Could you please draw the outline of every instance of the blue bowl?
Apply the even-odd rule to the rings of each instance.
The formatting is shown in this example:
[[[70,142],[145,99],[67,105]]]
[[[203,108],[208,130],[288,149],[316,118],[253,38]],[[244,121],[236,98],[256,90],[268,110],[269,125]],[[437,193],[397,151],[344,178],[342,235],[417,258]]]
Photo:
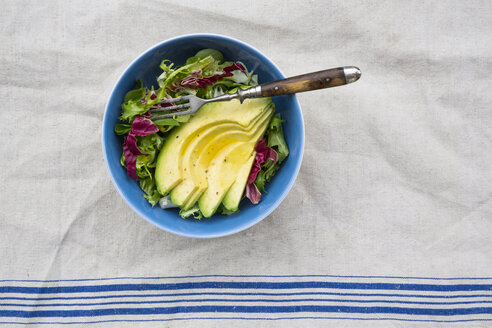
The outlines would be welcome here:
[[[160,73],[159,64],[164,59],[169,59],[177,65],[182,65],[187,58],[194,55],[199,49],[212,48],[222,51],[226,60],[244,62],[249,70],[253,70],[258,74],[259,84],[284,78],[280,70],[258,50],[238,40],[225,36],[210,34],[196,34],[177,37],[163,42],[147,50],[129,65],[117,82],[109,98],[105,111],[102,138],[103,152],[110,175],[117,190],[135,212],[158,227],[178,235],[200,238],[210,238],[224,236],[241,231],[255,224],[270,214],[283,200],[293,185],[301,165],[304,148],[304,126],[302,114],[297,98],[293,95],[274,97],[277,112],[280,112],[285,121],[283,125],[285,137],[290,150],[290,154],[276,175],[266,186],[268,193],[263,193],[261,202],[257,205],[252,205],[247,199],[241,202],[239,212],[229,216],[217,214],[210,218],[199,220],[180,218],[177,209],[164,210],[157,206],[152,208],[142,196],[143,192],[137,182],[128,177],[126,171],[120,164],[123,139],[114,133],[114,127],[118,120],[124,95],[133,88],[137,79],[141,79],[145,87],[156,86],[156,78]]]

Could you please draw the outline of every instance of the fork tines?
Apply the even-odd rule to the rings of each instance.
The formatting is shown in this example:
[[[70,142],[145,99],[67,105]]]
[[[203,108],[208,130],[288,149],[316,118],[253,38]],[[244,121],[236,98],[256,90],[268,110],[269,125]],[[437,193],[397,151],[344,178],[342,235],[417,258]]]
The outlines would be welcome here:
[[[172,117],[187,114],[183,111],[176,111],[182,109],[186,109],[190,107],[189,100],[187,96],[179,97],[161,100],[151,107],[150,114],[173,111],[170,113],[150,118],[151,120],[155,120],[163,118],[168,118]],[[161,107],[163,104],[167,104],[172,106]],[[176,102],[182,102],[184,101],[186,102],[180,104],[176,104]]]

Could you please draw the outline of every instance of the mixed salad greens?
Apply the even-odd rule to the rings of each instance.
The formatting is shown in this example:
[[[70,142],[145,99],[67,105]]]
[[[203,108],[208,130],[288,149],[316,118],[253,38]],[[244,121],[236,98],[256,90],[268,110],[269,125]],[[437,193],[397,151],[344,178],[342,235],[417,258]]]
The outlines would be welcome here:
[[[163,209],[172,206],[168,196],[160,194],[156,188],[154,175],[158,154],[170,130],[188,122],[190,115],[184,115],[154,121],[150,120],[152,114],[148,112],[152,106],[170,106],[174,104],[157,104],[162,99],[192,94],[202,98],[211,98],[226,93],[234,93],[239,88],[247,88],[257,85],[257,75],[248,71],[245,65],[240,62],[225,61],[221,52],[213,49],[203,49],[194,56],[187,59],[183,66],[177,67],[169,60],[163,60],[160,65],[163,72],[157,79],[159,89],[144,87],[139,79],[136,83],[136,87],[125,95],[120,118],[121,123],[115,126],[115,133],[124,137],[123,152],[120,161],[130,177],[138,181],[146,199],[153,206],[159,203]],[[289,153],[283,134],[281,117],[278,113],[273,116],[264,137],[255,147],[256,157],[246,186],[245,195],[254,204],[258,204],[261,199],[261,192],[266,192],[265,185],[274,176]],[[198,218],[202,217],[198,207],[187,211],[181,211],[180,215],[185,218],[189,217]],[[224,214],[230,214],[234,213],[222,207],[217,212]]]

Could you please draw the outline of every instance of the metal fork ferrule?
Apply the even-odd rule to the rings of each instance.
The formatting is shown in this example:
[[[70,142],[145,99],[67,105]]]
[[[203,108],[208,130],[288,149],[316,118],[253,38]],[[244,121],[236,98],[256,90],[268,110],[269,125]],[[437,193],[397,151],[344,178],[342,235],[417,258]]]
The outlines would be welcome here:
[[[240,88],[238,88],[238,92],[240,102],[242,103],[245,100],[243,99],[252,98],[256,98],[261,97],[261,86],[260,85],[250,88],[244,90]]]

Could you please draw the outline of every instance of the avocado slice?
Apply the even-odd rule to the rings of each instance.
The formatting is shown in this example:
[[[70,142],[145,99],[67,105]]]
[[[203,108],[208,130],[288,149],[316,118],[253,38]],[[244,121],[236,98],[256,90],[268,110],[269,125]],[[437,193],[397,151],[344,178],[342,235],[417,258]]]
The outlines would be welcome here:
[[[256,155],[254,150],[249,159],[241,168],[236,179],[236,180],[226,194],[222,202],[225,208],[231,211],[237,211],[245,189]]]
[[[268,125],[269,120],[265,120],[259,129],[251,137],[249,141],[235,143],[224,149],[213,159],[208,167],[207,177],[208,187],[201,196],[198,201],[199,207],[204,217],[209,217],[214,214],[224,197],[236,180],[240,170],[250,158],[255,146],[257,142],[263,135]]]
[[[173,203],[178,206],[187,209],[184,205],[198,188],[191,178],[191,168],[196,164],[195,162],[191,163],[189,158],[196,152],[200,151],[207,142],[217,136],[221,136],[228,131],[238,129],[240,125],[232,123],[225,123],[213,127],[201,133],[197,133],[193,136],[194,140],[187,147],[182,149],[181,153],[182,161],[181,171],[182,181],[171,190],[169,194]]]
[[[183,158],[184,166],[183,172],[184,179],[170,193],[173,203],[181,207],[185,210],[191,208],[208,186],[206,172],[211,161],[216,157],[218,152],[229,145],[235,143],[249,141],[252,135],[267,121],[269,121],[273,113],[273,109],[268,109],[261,115],[249,129],[237,129],[237,126],[231,126],[231,124],[225,124],[216,128],[214,132],[222,130],[220,133],[212,133],[204,137],[201,142],[195,145],[195,149],[187,151]],[[225,127],[220,130],[219,127]]]
[[[271,102],[271,98],[259,98],[255,99],[249,99],[240,104],[238,100],[234,100],[227,102],[222,102],[212,103],[204,105],[190,121],[177,128],[173,129],[167,138],[159,154],[157,161],[155,175],[157,190],[163,195],[167,194],[179,183],[183,180],[181,171],[182,157],[181,159],[182,149],[187,147],[193,139],[193,136],[215,126],[226,123],[235,123],[245,128],[249,126],[254,119],[261,115],[265,109]]]
[[[197,202],[204,217],[209,217],[213,215],[227,192],[234,182],[238,172],[245,158],[249,158],[251,152],[254,146],[250,141],[249,143],[244,142],[232,144],[223,150],[210,164],[207,175],[208,186]]]

